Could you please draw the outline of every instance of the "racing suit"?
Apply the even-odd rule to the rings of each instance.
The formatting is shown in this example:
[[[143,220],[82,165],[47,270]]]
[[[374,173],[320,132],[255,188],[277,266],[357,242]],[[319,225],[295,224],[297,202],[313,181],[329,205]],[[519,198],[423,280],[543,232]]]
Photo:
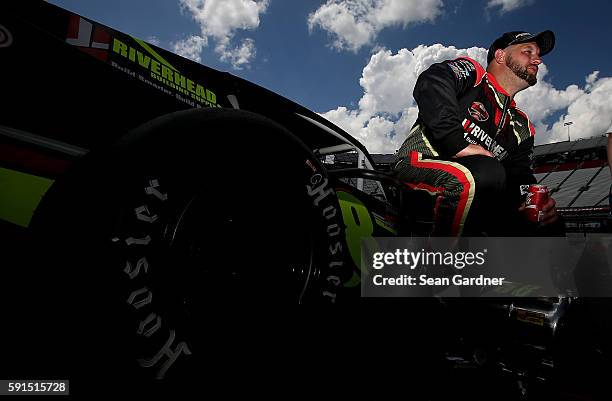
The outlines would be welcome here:
[[[436,196],[434,235],[480,235],[483,231],[497,236],[496,229],[515,220],[520,202],[519,185],[536,183],[531,167],[531,155],[534,144],[535,130],[527,115],[517,107],[513,99],[482,66],[472,59],[466,57],[434,64],[419,76],[414,91],[414,97],[419,107],[418,118],[396,156],[394,171],[407,186],[413,189],[426,191]],[[494,158],[481,155],[451,158],[470,144],[478,144],[492,153]],[[506,223],[500,223],[500,219],[506,219]]]

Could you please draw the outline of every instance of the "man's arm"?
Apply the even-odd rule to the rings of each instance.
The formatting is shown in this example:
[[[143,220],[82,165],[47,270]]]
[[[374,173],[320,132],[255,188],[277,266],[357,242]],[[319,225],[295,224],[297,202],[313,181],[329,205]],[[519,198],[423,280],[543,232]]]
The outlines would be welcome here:
[[[419,117],[426,127],[442,156],[449,157],[460,157],[472,154],[485,154],[493,156],[481,146],[471,144],[464,139],[464,133],[459,112],[458,99],[472,87],[481,80],[485,72],[481,65],[470,59],[462,58],[434,64],[421,74],[418,79],[413,94],[419,108]]]
[[[490,157],[495,157],[492,153],[481,146],[476,144],[469,144],[468,146],[453,156],[454,158],[458,158],[466,156],[476,155],[481,154],[479,155],[484,155]]]

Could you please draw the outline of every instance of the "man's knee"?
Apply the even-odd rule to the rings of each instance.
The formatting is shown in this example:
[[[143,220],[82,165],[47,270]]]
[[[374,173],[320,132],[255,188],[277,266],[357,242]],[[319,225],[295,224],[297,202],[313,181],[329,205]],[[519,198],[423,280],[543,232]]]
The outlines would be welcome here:
[[[469,157],[473,160],[467,161],[466,166],[470,171],[474,181],[476,191],[490,193],[500,193],[505,190],[506,180],[506,172],[504,167],[497,159],[485,156],[478,155]]]

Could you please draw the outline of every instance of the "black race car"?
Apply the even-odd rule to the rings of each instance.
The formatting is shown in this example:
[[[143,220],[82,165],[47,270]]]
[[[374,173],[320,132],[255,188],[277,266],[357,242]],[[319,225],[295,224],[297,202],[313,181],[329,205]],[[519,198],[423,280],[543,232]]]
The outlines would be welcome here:
[[[5,295],[12,300],[25,292],[32,294],[23,305],[25,321],[34,313],[54,328],[44,337],[67,337],[58,343],[92,339],[108,365],[111,359],[142,376],[165,378],[175,365],[189,365],[199,346],[193,343],[196,317],[209,305],[254,303],[271,305],[348,303],[360,299],[360,241],[368,236],[397,235],[400,225],[394,179],[374,169],[374,162],[363,145],[321,116],[281,96],[227,73],[217,71],[43,1],[2,3],[0,7],[0,63],[2,67],[0,109],[0,235],[6,247]],[[327,156],[345,152],[357,152],[362,169],[330,169],[324,164]],[[71,355],[78,360],[68,366],[81,366],[80,355]],[[53,313],[40,316],[40,305]],[[365,191],[363,180],[373,189]]]
[[[364,304],[360,296],[362,241],[372,237],[428,235],[434,199],[406,188],[390,174],[376,169],[372,157],[356,139],[317,114],[277,94],[225,72],[220,72],[43,1],[0,3],[0,238],[3,244],[3,305],[14,305],[8,338],[29,345],[11,351],[11,374],[83,376],[92,387],[100,376],[169,379],[189,377],[211,358],[210,350],[227,338],[217,334],[220,323],[232,325],[232,316],[258,315],[259,310],[291,304]],[[548,366],[570,299],[545,299],[535,303],[498,302],[484,310],[481,304],[462,304],[456,309],[443,300],[433,298],[393,303],[393,320],[399,313],[420,330],[419,340],[436,366],[451,373],[461,359],[475,366],[501,366],[525,382],[525,375],[536,380]],[[329,155],[356,152],[359,168],[347,169],[325,163]],[[356,309],[328,319],[359,327]],[[457,313],[488,318],[467,320],[475,325],[448,324]],[[526,338],[507,336],[509,327],[530,335]],[[311,334],[300,337],[304,345],[321,338]],[[482,336],[478,323],[493,329],[491,336]],[[376,307],[374,315],[389,313],[385,303]],[[452,335],[438,336],[438,328],[451,329]],[[18,370],[16,361],[36,361]],[[310,317],[323,332],[326,325]],[[508,354],[524,357],[509,361]]]

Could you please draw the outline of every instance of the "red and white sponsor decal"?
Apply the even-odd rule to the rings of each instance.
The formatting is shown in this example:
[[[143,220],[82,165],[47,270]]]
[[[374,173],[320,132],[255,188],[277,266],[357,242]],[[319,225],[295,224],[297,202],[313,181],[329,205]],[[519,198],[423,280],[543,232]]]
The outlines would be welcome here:
[[[469,114],[476,120],[482,122],[488,120],[489,116],[489,115],[485,107],[482,103],[478,102],[473,102],[471,106],[468,109]]]
[[[76,46],[81,50],[103,61],[107,61],[107,52],[110,47],[111,36],[106,30],[96,25],[77,15],[71,15],[69,21],[66,40],[67,43]]]

